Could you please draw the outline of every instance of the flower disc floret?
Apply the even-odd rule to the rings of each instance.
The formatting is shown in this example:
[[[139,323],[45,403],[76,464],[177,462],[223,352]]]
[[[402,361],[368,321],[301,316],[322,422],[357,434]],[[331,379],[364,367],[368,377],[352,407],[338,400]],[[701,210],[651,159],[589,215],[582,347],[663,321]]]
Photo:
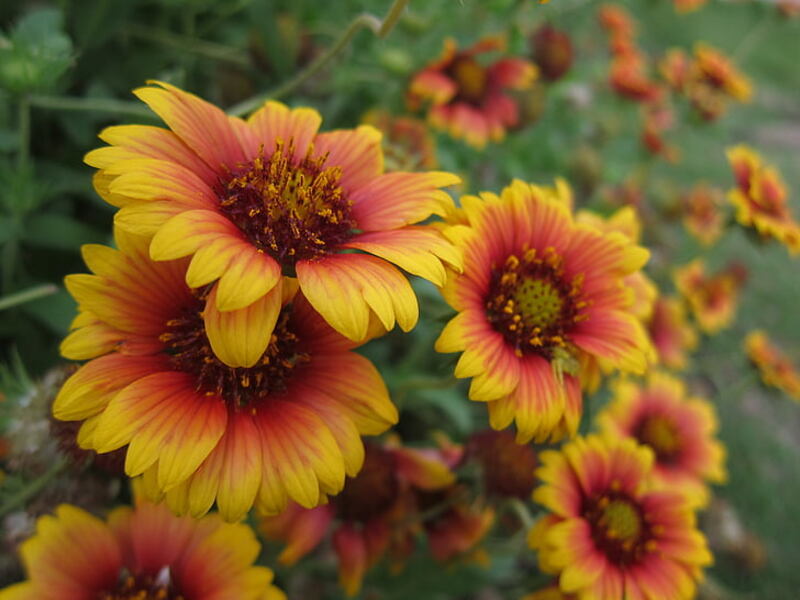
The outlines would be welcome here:
[[[230,177],[218,190],[221,212],[233,222],[258,249],[268,253],[283,265],[292,268],[297,260],[307,260],[323,256],[352,236],[356,224],[351,215],[352,205],[340,183],[342,172],[339,166],[325,167],[327,155],[314,158],[309,151],[297,164],[293,164],[294,148],[287,148],[282,140],[277,140],[275,150],[266,157],[262,149],[252,161],[233,170]]]

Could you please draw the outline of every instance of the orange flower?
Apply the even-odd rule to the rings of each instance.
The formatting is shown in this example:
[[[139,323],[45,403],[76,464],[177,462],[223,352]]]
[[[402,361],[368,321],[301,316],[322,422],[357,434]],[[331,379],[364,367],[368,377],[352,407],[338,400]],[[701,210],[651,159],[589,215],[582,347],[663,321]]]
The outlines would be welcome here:
[[[21,545],[21,556],[30,580],[0,591],[3,600],[158,599],[216,600],[223,599],[252,600],[285,600],[285,594],[271,584],[273,576],[269,568],[253,565],[261,547],[247,525],[225,523],[216,515],[208,515],[200,520],[175,517],[164,507],[142,502],[135,508],[124,507],[115,509],[105,522],[74,506],[60,504],[54,517],[49,515],[38,518],[36,534]]]
[[[740,290],[746,278],[746,271],[739,265],[731,265],[724,270],[710,276],[705,274],[705,262],[701,259],[697,259],[674,271],[674,279],[677,289],[687,301],[701,330],[709,334],[713,334],[728,326],[735,316]]]
[[[435,346],[439,352],[464,352],[454,370],[457,377],[472,377],[469,398],[487,403],[492,428],[503,429],[516,421],[518,441],[555,439],[575,433],[581,414],[580,378],[592,370],[589,366],[600,358],[610,367],[637,372],[645,370],[647,340],[639,321],[629,311],[633,295],[622,281],[646,262],[649,253],[619,233],[605,234],[593,227],[575,223],[567,206],[539,187],[516,180],[498,196],[490,193],[462,197],[463,214],[468,225],[456,224],[446,229],[446,234],[465,252],[465,271],[461,274],[451,271],[442,292],[446,300],[459,314],[446,325]]]
[[[433,137],[425,123],[417,119],[405,116],[395,116],[382,109],[373,109],[362,118],[363,122],[377,128],[384,134],[383,141],[384,151],[387,163],[402,167],[431,169],[437,167],[437,161]]]
[[[773,343],[769,339],[765,331],[755,330],[749,333],[745,339],[745,348],[748,356],[758,369],[764,384],[780,389],[794,399],[800,402],[800,372],[794,365],[790,358]]]
[[[698,345],[698,335],[693,326],[687,321],[685,308],[680,299],[672,297],[658,297],[655,302],[652,316],[648,325],[648,332],[658,355],[659,363],[669,368],[679,370],[687,367],[687,351],[693,350]]]
[[[538,551],[540,568],[547,573],[560,574],[559,585],[563,592],[597,600],[618,600],[622,598],[672,598],[679,600],[692,598],[703,567],[712,562],[704,536],[697,530],[695,515],[689,502],[683,494],[673,491],[653,491],[648,488],[649,477],[652,472],[653,454],[650,449],[636,444],[634,440],[592,435],[565,444],[559,452],[548,450],[540,454],[543,466],[536,472],[543,483],[534,493],[533,499],[552,511],[535,525],[529,536],[530,545]]]
[[[349,596],[357,595],[366,574],[387,552],[398,569],[414,548],[414,534],[419,531],[423,518],[422,512],[433,499],[453,493],[455,477],[450,468],[461,455],[460,449],[454,456],[435,449],[404,448],[393,442],[385,447],[367,443],[364,466],[357,476],[347,480],[344,490],[327,505],[308,510],[292,503],[281,515],[262,519],[261,530],[268,538],[282,540],[287,544],[278,559],[281,563],[291,565],[318,546],[336,520],[332,540],[339,563],[340,583]],[[475,519],[461,501],[423,525],[430,535],[431,550],[437,560],[447,560],[457,553],[469,551],[477,543]]]
[[[628,99],[640,102],[654,102],[660,100],[663,95],[663,89],[649,77],[645,63],[641,59],[623,56],[612,60],[609,75],[610,83],[615,92]]]
[[[698,42],[694,48],[694,60],[690,77],[693,86],[705,86],[721,92],[730,97],[741,102],[748,102],[752,95],[752,87],[750,82],[733,64],[722,52],[702,42]]]
[[[645,387],[626,380],[618,380],[613,387],[613,399],[596,418],[602,431],[613,437],[629,437],[654,450],[655,460],[652,476],[656,489],[673,489],[681,491],[700,507],[707,506],[710,497],[705,482],[723,483],[727,480],[724,466],[725,448],[714,436],[719,425],[713,405],[703,398],[689,397],[682,380],[658,371],[650,371]]]
[[[133,92],[169,125],[169,130],[146,126],[110,127],[100,137],[112,145],[89,153],[85,162],[100,169],[94,178],[96,191],[109,203],[120,208],[114,223],[132,233],[154,236],[148,252],[158,261],[193,257],[185,279],[192,289],[213,284],[218,311],[231,313],[262,301],[277,285],[282,274],[296,276],[305,297],[333,328],[356,342],[366,338],[371,318],[378,318],[387,330],[397,323],[406,331],[415,325],[419,310],[408,281],[394,265],[439,284],[444,279],[442,260],[458,265],[460,259],[433,228],[412,226],[434,214],[443,214],[453,202],[441,188],[460,181],[449,173],[385,173],[379,132],[370,125],[318,134],[321,116],[309,108],[292,109],[271,100],[245,121],[226,115],[218,108],[171,85],[156,82]]]
[[[727,150],[727,155],[736,179],[737,188],[729,191],[728,198],[736,209],[736,220],[745,227],[754,227],[763,238],[773,238],[783,243],[792,254],[800,253],[800,226],[791,214],[788,204],[786,187],[777,169],[764,165],[756,152],[743,144]]]
[[[610,33],[618,36],[633,37],[636,32],[636,23],[627,10],[618,4],[602,4],[598,11],[598,19],[601,25]]]
[[[683,198],[682,204],[683,210],[683,223],[685,227],[702,245],[707,247],[713,245],[722,234],[725,223],[725,216],[721,209],[722,199],[722,192],[716,188],[704,183],[695,185]]]
[[[274,513],[283,509],[289,497],[308,508],[341,491],[346,474],[355,475],[362,465],[363,449],[359,434],[380,434],[398,419],[378,371],[367,359],[350,351],[357,345],[330,328],[297,290],[296,282],[286,277],[268,294],[245,311],[221,312],[217,310],[215,287],[192,291],[185,282],[188,259],[154,262],[148,256],[149,239],[116,230],[117,250],[97,245],[83,246],[84,259],[95,274],[69,275],[66,285],[81,310],[61,348],[64,357],[79,360],[91,359],[67,380],[52,406],[56,419],[84,422],[78,435],[79,446],[104,453],[127,446],[125,469],[129,477],[144,475],[144,490],[152,500],[164,495],[173,511],[200,516],[216,501],[224,518],[238,521],[256,502],[262,511]],[[241,342],[230,347],[222,330]],[[261,337],[264,330],[273,331],[264,342]],[[275,303],[276,310],[266,310],[265,303]],[[254,362],[241,354],[256,354]]]
[[[506,129],[517,125],[519,119],[517,103],[505,91],[511,89],[525,89],[531,86],[538,74],[536,66],[524,59],[511,57],[502,58],[488,66],[483,66],[476,57],[490,51],[504,51],[506,46],[504,38],[495,36],[485,38],[469,48],[460,51],[452,37],[445,40],[443,55],[427,66],[412,79],[409,90],[409,102],[414,108],[424,101],[429,101],[428,119],[435,127],[447,131],[453,138],[462,138],[476,148],[483,148],[489,140],[498,141],[504,137]]]

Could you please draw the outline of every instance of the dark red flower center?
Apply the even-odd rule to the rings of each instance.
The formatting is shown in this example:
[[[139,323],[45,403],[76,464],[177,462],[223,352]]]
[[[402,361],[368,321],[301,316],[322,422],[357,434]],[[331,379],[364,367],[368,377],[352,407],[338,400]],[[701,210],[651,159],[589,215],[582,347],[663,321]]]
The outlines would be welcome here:
[[[391,453],[376,445],[365,443],[365,457],[363,467],[356,477],[347,479],[343,490],[335,499],[337,514],[341,519],[356,521],[364,523],[384,513],[392,507],[397,499],[399,488],[399,483],[397,478],[395,459]]]
[[[145,574],[133,575],[125,568],[121,574],[119,582],[115,590],[99,592],[96,600],[186,600],[186,598],[177,591],[174,582],[169,575],[169,568],[166,567],[155,576]]]
[[[681,436],[674,422],[666,416],[654,414],[645,416],[640,422],[633,433],[639,442],[650,447],[656,455],[658,463],[674,463],[681,453]]]
[[[590,525],[592,538],[598,550],[604,553],[608,560],[617,565],[630,565],[639,562],[645,554],[653,549],[653,532],[639,504],[625,493],[615,490],[610,490],[604,494],[585,501],[582,513]]]
[[[447,71],[449,76],[456,82],[458,89],[456,99],[475,105],[480,105],[484,99],[487,90],[488,76],[486,69],[482,66],[471,56],[462,56],[455,59],[449,67]]]
[[[518,356],[528,353],[537,353],[549,360],[568,351],[569,335],[575,324],[588,317],[580,311],[588,304],[580,298],[583,280],[582,274],[567,280],[563,268],[563,259],[549,246],[542,252],[532,249],[525,250],[520,258],[513,254],[508,257],[502,267],[493,269],[486,305],[487,318],[512,346]]]
[[[217,192],[220,200],[220,211],[237,226],[256,247],[274,257],[290,272],[297,261],[316,258],[332,251],[336,246],[349,238],[356,226],[351,214],[351,204],[340,184],[341,170],[338,166],[325,167],[327,155],[312,158],[312,149],[298,162],[293,157],[293,142],[277,141],[274,152],[267,157],[262,149],[253,160],[232,170],[228,180],[219,184]]]
[[[205,303],[203,297],[199,297],[177,317],[167,321],[165,331],[159,338],[165,345],[174,369],[188,373],[195,377],[197,393],[220,396],[234,408],[252,407],[269,396],[285,392],[296,368],[310,361],[310,355],[303,350],[300,338],[294,333],[291,320],[291,305],[285,306],[280,313],[268,347],[258,362],[252,367],[230,367],[218,359],[211,348],[205,329],[202,312]]]

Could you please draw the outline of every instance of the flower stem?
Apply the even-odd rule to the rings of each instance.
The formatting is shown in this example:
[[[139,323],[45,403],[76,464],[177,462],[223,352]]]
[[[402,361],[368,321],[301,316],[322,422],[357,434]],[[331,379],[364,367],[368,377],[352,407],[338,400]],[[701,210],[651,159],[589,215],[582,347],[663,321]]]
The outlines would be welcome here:
[[[282,84],[264,94],[254,96],[231,107],[228,112],[234,116],[241,116],[251,112],[268,99],[276,99],[286,95],[318,72],[344,49],[359,30],[363,28],[368,28],[377,36],[383,38],[388,34],[397,22],[409,0],[394,0],[385,18],[381,20],[369,13],[363,13],[354,18],[336,42],[327,50],[303,70]]]
[[[30,149],[30,100],[28,96],[24,94],[20,96],[18,106],[18,127],[19,143],[17,159],[18,159],[18,169],[21,171],[27,167]]]
[[[0,518],[11,512],[33,497],[46,487],[49,482],[62,472],[68,463],[67,458],[63,458],[56,462],[44,473],[39,477],[29,483],[15,494],[3,502],[0,506]]]
[[[54,294],[58,291],[58,287],[53,284],[44,284],[1,297],[0,298],[0,310],[4,310],[28,302]]]
[[[129,35],[151,42],[176,49],[184,53],[193,53],[213,60],[230,63],[242,66],[249,66],[249,61],[246,55],[234,48],[212,42],[196,39],[188,35],[177,34],[172,32],[155,30],[140,25],[130,25],[126,31]],[[194,23],[187,18],[185,25],[186,32],[193,31]]]
[[[47,96],[35,95],[29,97],[30,105],[36,107],[56,110],[73,111],[88,111],[107,112],[133,116],[154,118],[153,114],[144,106],[136,102],[105,98],[89,98],[58,96]]]

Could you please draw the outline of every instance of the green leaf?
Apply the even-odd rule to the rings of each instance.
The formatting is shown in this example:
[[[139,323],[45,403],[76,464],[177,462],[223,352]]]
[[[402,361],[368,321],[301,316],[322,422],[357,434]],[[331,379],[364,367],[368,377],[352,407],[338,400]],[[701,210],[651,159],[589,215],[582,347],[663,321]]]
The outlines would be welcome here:
[[[76,305],[72,297],[63,289],[53,295],[22,305],[21,310],[27,313],[46,326],[53,332],[61,336],[66,335],[69,329],[69,325],[76,314]]]
[[[48,90],[53,88],[59,78],[71,64],[73,59],[73,49],[71,40],[63,31],[63,20],[61,12],[56,9],[45,8],[32,11],[21,19],[7,37],[0,36],[0,86],[16,93]]]
[[[29,244],[40,247],[54,249],[73,250],[79,248],[81,244],[103,241],[104,237],[94,229],[66,215],[45,213],[36,215],[27,220],[22,239]]]
[[[8,217],[0,216],[0,245],[12,239],[16,236],[16,228],[14,220]]]

